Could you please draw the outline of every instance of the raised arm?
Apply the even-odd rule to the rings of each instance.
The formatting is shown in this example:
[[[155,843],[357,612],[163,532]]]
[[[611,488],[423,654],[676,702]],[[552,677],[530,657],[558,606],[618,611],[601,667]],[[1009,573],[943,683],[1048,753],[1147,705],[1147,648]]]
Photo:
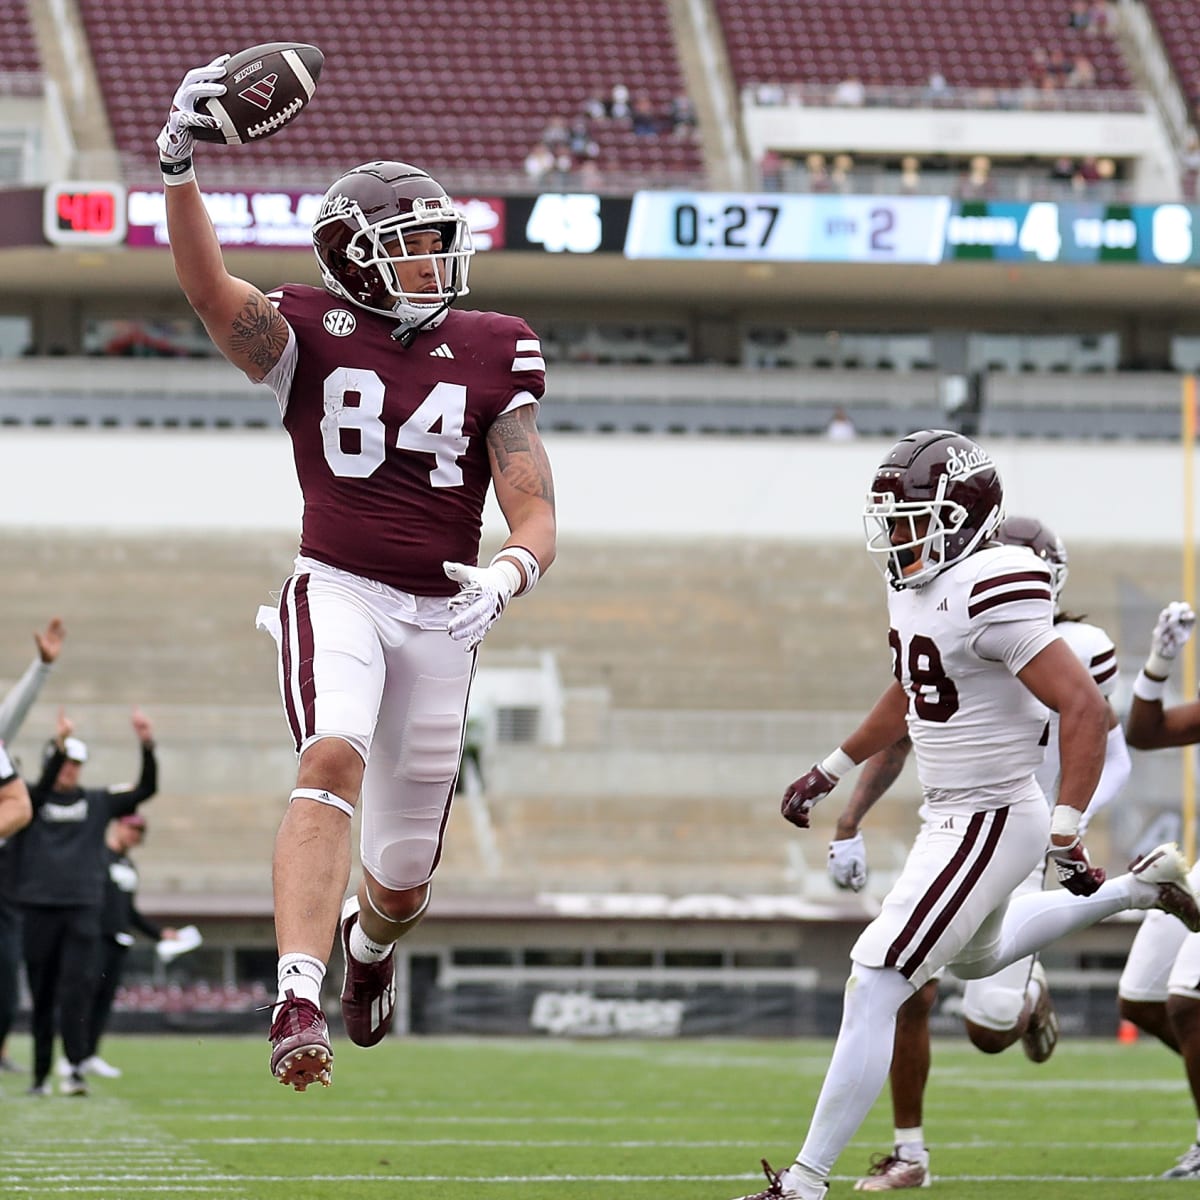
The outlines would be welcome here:
[[[167,229],[175,272],[188,301],[222,354],[256,383],[262,381],[282,355],[288,337],[287,323],[260,290],[226,271],[220,245],[201,196],[192,165],[194,142],[191,129],[216,120],[194,111],[198,99],[223,94],[225,87],[212,81],[220,77],[227,55],[206,66],[188,72],[176,93],[169,117],[157,140],[165,187]]]

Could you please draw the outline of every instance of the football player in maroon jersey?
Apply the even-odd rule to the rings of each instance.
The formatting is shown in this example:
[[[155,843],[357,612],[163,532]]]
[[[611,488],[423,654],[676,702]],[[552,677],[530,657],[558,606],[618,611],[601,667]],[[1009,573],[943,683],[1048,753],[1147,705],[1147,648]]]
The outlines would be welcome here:
[[[781,814],[800,828],[809,828],[812,809],[850,769],[909,735],[929,815],[897,880],[853,948],[839,1033],[804,1143],[792,1163],[780,1173],[763,1163],[769,1186],[740,1200],[823,1200],[834,1163],[866,1117],[888,1077],[897,1009],[945,966],[964,979],[982,978],[1083,926],[1128,908],[1166,907],[1194,930],[1200,930],[1200,907],[1187,882],[1187,866],[1174,844],[1155,847],[1114,880],[1090,863],[1079,833],[1084,810],[1096,788],[1105,756],[1108,707],[1089,673],[1053,627],[1052,571],[1022,547],[995,544],[992,538],[1003,516],[1003,489],[986,450],[951,430],[923,430],[901,439],[879,464],[863,512],[868,547],[889,585],[889,640],[895,678],[857,728],[833,752],[785,789]],[[1044,757],[1041,741],[1048,707],[1059,713],[1061,777],[1053,812],[1034,776]],[[1065,890],[1011,896],[1046,854]]]
[[[518,317],[451,307],[466,291],[472,244],[465,215],[424,170],[401,162],[377,161],[354,168],[331,184],[314,223],[313,238],[324,288],[288,284],[268,294],[229,273],[194,178],[192,129],[215,119],[194,110],[199,98],[223,94],[223,58],[185,75],[159,138],[171,252],[182,289],[220,351],[252,380],[273,388],[290,438],[304,507],[298,559],[276,608],[259,609],[259,622],[278,642],[280,694],[299,758],[296,786],[277,836],[273,872],[280,989],[270,1036],[272,1074],[297,1090],[329,1081],[333,1055],[319,997],[332,942],[339,937],[346,965],[340,1003],[348,1035],[357,1045],[375,1045],[389,1030],[395,1008],[393,943],[413,929],[428,905],[460,758],[468,697],[478,645],[514,595],[529,593],[555,557],[556,531],[552,474],[536,423],[545,367],[536,334]],[[478,564],[483,505],[491,486],[511,533],[489,564]],[[349,822],[361,795],[363,882],[343,907],[350,869]]]

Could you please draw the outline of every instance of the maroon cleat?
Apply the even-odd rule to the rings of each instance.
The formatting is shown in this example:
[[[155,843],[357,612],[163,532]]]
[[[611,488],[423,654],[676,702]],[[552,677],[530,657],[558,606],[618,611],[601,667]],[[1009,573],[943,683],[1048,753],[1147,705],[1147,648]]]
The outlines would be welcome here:
[[[320,1009],[309,1000],[296,998],[290,990],[285,993],[285,999],[276,1005],[276,1013],[268,1036],[272,1044],[270,1066],[272,1073],[280,1083],[303,1093],[310,1084],[317,1083],[330,1087],[333,1058],[326,1021]]]
[[[341,1000],[341,1010],[347,1036],[356,1045],[369,1048],[381,1041],[391,1030],[396,999],[394,949],[376,963],[362,963],[352,957],[350,950],[350,934],[360,909],[356,895],[348,900],[342,908],[341,941],[345,962],[345,971]]]

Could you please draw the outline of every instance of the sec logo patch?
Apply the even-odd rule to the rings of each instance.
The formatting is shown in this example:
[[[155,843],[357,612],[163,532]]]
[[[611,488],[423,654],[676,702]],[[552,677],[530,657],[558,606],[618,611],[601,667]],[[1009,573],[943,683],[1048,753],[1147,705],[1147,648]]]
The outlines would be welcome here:
[[[343,309],[336,309],[328,311],[324,316],[323,325],[327,332],[334,336],[341,337],[347,336],[353,333],[356,327],[356,319],[352,313]]]

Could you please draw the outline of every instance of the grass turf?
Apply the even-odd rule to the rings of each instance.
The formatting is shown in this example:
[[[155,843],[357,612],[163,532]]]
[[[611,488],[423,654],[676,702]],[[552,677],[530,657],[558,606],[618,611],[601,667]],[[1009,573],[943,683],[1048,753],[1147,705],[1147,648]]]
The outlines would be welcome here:
[[[798,1149],[831,1048],[827,1042],[736,1040],[570,1042],[520,1039],[396,1039],[367,1052],[338,1042],[333,1087],[296,1094],[273,1083],[267,1069],[267,1042],[260,1039],[175,1036],[109,1038],[104,1055],[125,1070],[121,1080],[94,1080],[90,1097],[26,1097],[21,1076],[0,1077],[0,1193],[8,1200],[61,1197],[79,1200],[553,1200],[724,1200],[766,1186],[757,1164],[763,1156],[782,1169]],[[1124,1199],[1176,1196],[1190,1185],[1156,1179],[1191,1144],[1196,1120],[1179,1059],[1153,1042],[1064,1041],[1048,1064],[1035,1068],[1017,1048],[987,1059],[959,1038],[937,1040],[924,1124],[933,1153],[934,1193],[961,1200]],[[885,1093],[835,1168],[831,1197],[845,1197],[873,1154],[889,1148],[892,1123]],[[28,1038],[13,1038],[12,1056],[28,1062]]]

